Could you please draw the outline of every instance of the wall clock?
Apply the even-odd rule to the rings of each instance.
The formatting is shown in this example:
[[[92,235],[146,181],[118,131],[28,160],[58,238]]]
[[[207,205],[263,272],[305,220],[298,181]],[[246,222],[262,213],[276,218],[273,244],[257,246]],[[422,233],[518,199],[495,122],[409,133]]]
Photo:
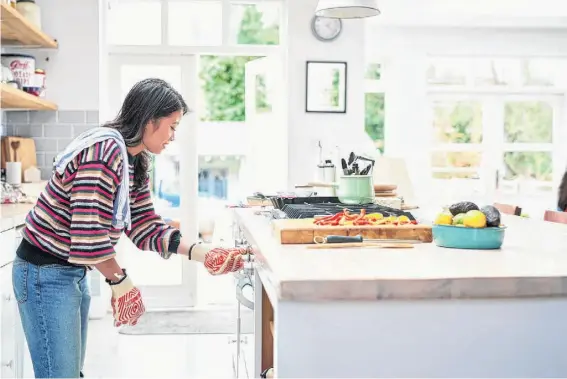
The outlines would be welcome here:
[[[342,30],[342,23],[341,19],[335,18],[330,18],[314,16],[311,22],[311,27],[313,35],[319,40],[325,42],[329,42],[337,39],[340,34]]]

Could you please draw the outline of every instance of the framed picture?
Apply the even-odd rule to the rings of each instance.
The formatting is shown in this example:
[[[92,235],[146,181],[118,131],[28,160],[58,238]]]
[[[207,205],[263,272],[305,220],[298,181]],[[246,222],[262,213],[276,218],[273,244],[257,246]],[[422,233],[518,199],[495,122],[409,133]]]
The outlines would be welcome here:
[[[316,61],[306,61],[306,107],[305,111],[309,113],[346,113],[347,62]]]

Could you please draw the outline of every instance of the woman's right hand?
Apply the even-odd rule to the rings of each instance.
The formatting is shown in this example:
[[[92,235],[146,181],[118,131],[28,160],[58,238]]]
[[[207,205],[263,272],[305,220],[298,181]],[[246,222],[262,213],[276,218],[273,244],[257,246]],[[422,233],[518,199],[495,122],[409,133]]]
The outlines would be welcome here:
[[[124,276],[117,282],[112,282],[107,279],[106,281],[110,286],[112,293],[111,303],[112,307],[115,327],[118,327],[122,325],[136,325],[140,317],[145,313],[145,309],[139,289],[135,287],[126,272],[126,270],[123,270]]]
[[[241,270],[244,265],[243,255],[248,253],[242,248],[226,248],[218,247],[209,251],[205,254],[204,263],[203,261],[205,267],[211,275],[220,275]]]

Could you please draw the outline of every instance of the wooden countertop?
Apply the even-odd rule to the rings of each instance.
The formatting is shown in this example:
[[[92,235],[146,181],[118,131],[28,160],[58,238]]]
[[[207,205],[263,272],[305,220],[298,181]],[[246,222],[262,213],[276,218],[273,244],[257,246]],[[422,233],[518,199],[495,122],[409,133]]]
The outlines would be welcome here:
[[[441,248],[432,243],[418,244],[412,249],[366,249],[355,248],[312,250],[303,245],[282,245],[274,238],[270,222],[267,217],[255,214],[258,210],[251,208],[235,209],[236,219],[254,250],[257,270],[273,285],[279,299],[305,301],[349,300],[424,299],[500,298],[566,296],[567,290],[567,225],[558,224],[512,216],[503,215],[503,224],[507,225],[505,240],[501,250],[465,250]]]

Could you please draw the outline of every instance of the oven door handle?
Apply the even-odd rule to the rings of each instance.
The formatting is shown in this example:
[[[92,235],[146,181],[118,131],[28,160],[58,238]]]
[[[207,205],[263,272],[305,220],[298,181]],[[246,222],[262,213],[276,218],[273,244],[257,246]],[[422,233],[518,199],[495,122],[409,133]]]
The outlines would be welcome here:
[[[244,277],[239,279],[237,284],[236,287],[236,297],[239,302],[247,308],[251,310],[254,310],[254,302],[249,300],[243,294],[243,288],[247,286],[249,286],[253,288],[252,284],[248,278]]]

